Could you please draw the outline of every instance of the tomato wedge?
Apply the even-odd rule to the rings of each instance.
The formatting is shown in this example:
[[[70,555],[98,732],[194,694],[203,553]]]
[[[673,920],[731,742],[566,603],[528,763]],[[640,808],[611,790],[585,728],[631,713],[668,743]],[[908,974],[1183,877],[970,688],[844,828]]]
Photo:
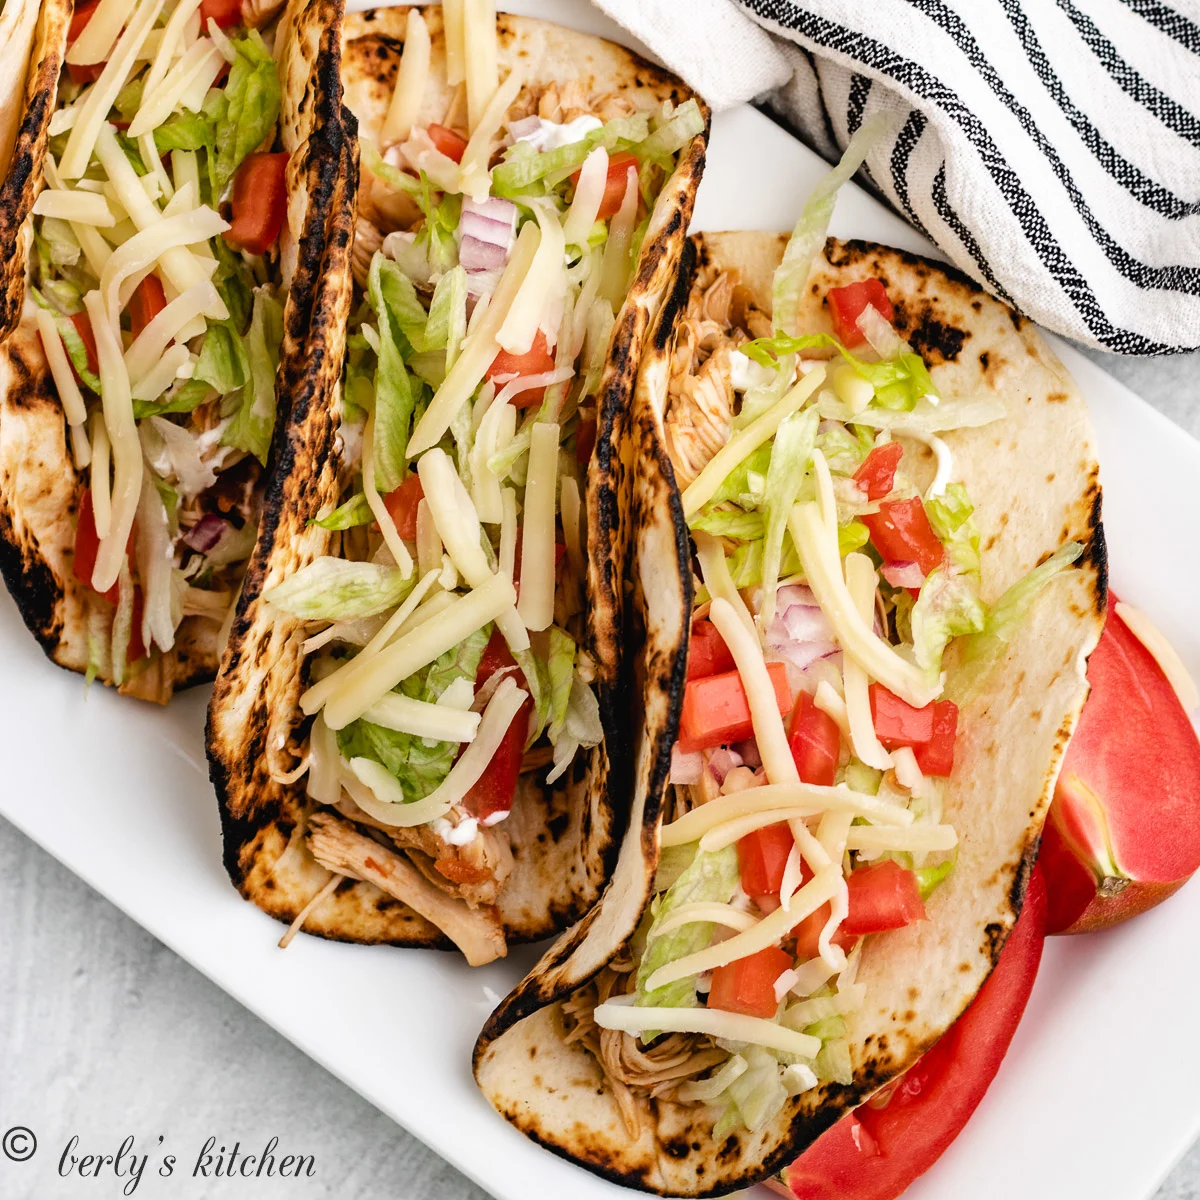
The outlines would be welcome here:
[[[873,723],[877,737],[886,749],[892,750],[902,746],[913,747],[929,743],[933,735],[934,715],[934,703],[929,704],[919,709],[910,705],[878,683],[872,683],[869,688],[870,705]]]
[[[500,745],[493,755],[484,773],[464,798],[464,806],[471,815],[481,820],[511,809],[517,788],[532,702],[527,700],[512,721]],[[496,672],[516,665],[508,646],[499,630],[494,629],[480,660],[475,679],[476,695]]]
[[[260,256],[276,242],[283,224],[287,203],[285,175],[289,157],[286,152],[274,153],[252,153],[243,160],[235,175],[230,201],[231,208],[230,227],[223,235],[228,244]]]
[[[135,290],[129,301],[128,307],[131,336],[136,339],[155,316],[165,308],[166,300],[163,286],[157,275],[151,274],[144,277]]]
[[[836,335],[846,347],[851,347],[862,344],[866,339],[856,322],[860,314],[869,306],[874,307],[890,323],[895,315],[883,283],[873,278],[829,289],[826,298]]]
[[[746,740],[754,734],[747,696],[739,673],[735,670],[689,681],[686,686],[680,723],[679,744],[681,752],[686,753],[718,745]],[[780,713],[785,714],[791,709],[791,698],[784,663],[770,663],[768,668]]]
[[[597,219],[604,220],[609,219],[619,211],[628,185],[628,175],[631,168],[636,172],[638,165],[637,156],[627,151],[620,151],[612,154],[609,158],[605,189],[597,215]],[[573,186],[578,186],[582,167],[571,174],[570,179]]]
[[[890,493],[894,486],[895,474],[903,454],[903,448],[899,442],[889,442],[872,449],[853,476],[854,480],[865,493],[868,499],[873,501],[881,499]]]
[[[934,1163],[959,1134],[995,1077],[1024,1011],[1036,977],[1045,935],[1046,891],[1039,869],[1033,871],[1022,912],[1002,951],[998,963],[969,1008],[926,1054],[894,1083],[828,1130],[782,1174],[792,1194],[801,1200],[894,1200]]]
[[[886,562],[916,562],[925,575],[942,564],[945,554],[944,548],[931,526],[920,497],[915,497],[909,500],[881,502],[877,513],[862,514],[858,519],[868,528],[871,541]]]
[[[792,755],[802,782],[831,787],[835,781],[840,749],[840,732],[835,720],[816,706],[811,695],[802,691],[798,696],[792,713],[789,740]]]
[[[427,126],[427,132],[436,149],[441,153],[455,162],[460,163],[468,143],[460,134],[445,126],[434,123]]]
[[[847,917],[842,921],[832,940],[834,944],[848,950],[859,936],[900,928],[927,917],[915,874],[890,859],[854,870],[847,879],[849,907]],[[830,915],[828,903],[805,919],[794,929],[797,957],[803,959],[817,957],[819,935]]]
[[[794,844],[793,833],[784,821],[749,832],[738,840],[737,849],[742,888],[749,896],[763,896],[779,893],[782,886],[784,870]]]
[[[242,9],[241,0],[201,0],[200,8],[201,26],[202,32],[206,32],[208,19],[212,18],[220,28],[227,28],[242,23]]]
[[[735,668],[733,657],[716,626],[706,619],[701,619],[694,622],[691,628],[687,667],[687,678],[691,680],[729,671]]]
[[[554,353],[549,349],[544,333],[539,328],[528,351],[523,354],[513,354],[501,349],[487,370],[486,377],[490,379],[508,375],[525,376],[538,375],[553,370],[555,363]],[[526,408],[541,404],[545,393],[545,385],[517,393],[510,401],[515,408]],[[498,389],[504,385],[497,382]]]
[[[755,953],[714,970],[707,1002],[707,1007],[763,1018],[774,1018],[778,1005],[774,991],[775,980],[793,965],[793,958],[779,947],[767,947]]]
[[[402,539],[406,541],[414,541],[417,536],[417,516],[419,503],[424,497],[423,489],[418,475],[414,472],[405,479],[402,484],[384,497],[384,503]]]

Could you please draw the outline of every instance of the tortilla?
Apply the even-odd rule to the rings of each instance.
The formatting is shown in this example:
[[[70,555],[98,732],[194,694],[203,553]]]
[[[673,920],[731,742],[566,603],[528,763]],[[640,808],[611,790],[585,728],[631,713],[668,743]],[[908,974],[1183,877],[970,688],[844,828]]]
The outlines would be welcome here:
[[[611,1180],[660,1194],[708,1196],[747,1186],[777,1172],[841,1116],[917,1060],[964,1011],[993,966],[1021,908],[1062,756],[1086,696],[1085,661],[1101,635],[1106,599],[1106,572],[1095,442],[1084,403],[1066,373],[1030,325],[951,268],[883,246],[829,240],[809,279],[800,320],[805,330],[832,328],[821,301],[828,287],[867,277],[882,279],[895,308],[895,328],[924,356],[942,395],[999,398],[1010,420],[944,435],[971,496],[982,537],[983,600],[988,604],[1067,539],[1082,541],[1086,552],[1040,593],[1003,656],[963,699],[955,768],[947,784],[944,813],[961,839],[956,867],[928,902],[929,920],[866,941],[857,979],[867,984],[867,1004],[848,1020],[854,1083],[827,1083],[793,1098],[764,1129],[712,1140],[713,1111],[657,1100],[633,1142],[597,1062],[579,1043],[566,1044],[560,1004],[628,945],[649,897],[658,857],[657,840],[680,705],[691,607],[691,550],[662,436],[673,316],[722,269],[735,269],[759,307],[770,312],[771,277],[787,239],[771,234],[731,233],[693,237],[682,275],[642,367],[634,408],[642,458],[635,487],[640,598],[647,634],[639,655],[645,690],[634,813],[612,884],[590,916],[565,935],[490,1017],[475,1046],[475,1078],[492,1105],[529,1138]],[[953,649],[946,660],[950,693],[965,678],[962,663]],[[931,454],[926,449],[921,487],[933,476]],[[905,439],[906,458],[923,446]],[[673,574],[663,567],[673,550]]]
[[[96,603],[93,592],[76,579],[73,567],[76,517],[85,480],[74,466],[64,416],[26,296],[25,253],[30,208],[38,189],[70,12],[61,0],[45,0],[27,95],[27,109],[0,195],[0,251],[4,256],[1,323],[11,315],[16,327],[0,348],[0,572],[30,631],[56,664],[81,673],[88,668],[88,618]],[[310,4],[292,0],[280,18],[278,52],[284,83],[280,122],[282,144],[292,155],[287,174],[288,225],[281,239],[281,268],[285,280],[295,273],[284,314],[285,334],[276,386],[280,411],[285,411],[305,348],[316,279],[305,276],[305,258],[319,259],[331,220],[332,172],[345,154],[336,67],[340,7],[334,0]],[[165,702],[174,690],[213,679],[220,656],[221,628],[214,620],[187,616],[177,630],[174,650],[154,656],[151,666],[132,675],[120,688],[121,693]]]
[[[499,901],[499,920],[508,942],[539,939],[563,929],[593,905],[611,871],[628,812],[628,716],[632,695],[621,665],[634,460],[627,419],[637,370],[651,325],[676,274],[704,158],[706,132],[694,138],[656,201],[629,291],[616,320],[598,393],[598,439],[587,486],[589,650],[597,664],[596,684],[606,741],[582,757],[551,790],[524,775],[507,825],[516,864]],[[327,551],[332,535],[306,522],[336,505],[340,492],[341,395],[334,369],[322,401],[295,407],[283,433],[289,452],[276,460],[272,493],[210,707],[207,750],[221,807],[226,869],[243,895],[275,918],[290,923],[332,877],[312,856],[305,841],[314,808],[301,781],[284,781],[302,753],[310,722],[301,716],[297,700],[309,681],[301,648],[304,624],[261,602],[261,593]],[[501,72],[524,59],[528,89],[577,81],[587,93],[617,92],[645,107],[692,98],[682,82],[617,45],[540,21],[501,14],[497,20]],[[430,921],[374,884],[347,878],[305,918],[305,931],[339,940],[451,949],[451,943]],[[376,138],[389,103],[405,33],[407,9],[391,8],[347,17],[341,67],[346,99],[365,137]],[[432,80],[445,78],[441,10],[423,10],[432,40]],[[441,121],[453,97],[426,91],[418,121]],[[382,876],[405,869],[407,860],[382,848],[377,856]],[[327,361],[340,363],[342,331],[330,332]],[[315,823],[333,833],[347,824],[325,809]],[[360,214],[374,204],[369,177],[363,176]],[[331,321],[339,327],[347,312],[348,292]]]

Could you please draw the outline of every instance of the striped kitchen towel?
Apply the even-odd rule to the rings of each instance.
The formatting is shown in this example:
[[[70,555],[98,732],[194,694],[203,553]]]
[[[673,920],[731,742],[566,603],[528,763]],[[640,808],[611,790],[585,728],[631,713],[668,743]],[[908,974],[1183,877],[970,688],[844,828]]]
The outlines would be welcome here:
[[[758,97],[826,158],[835,159],[867,115],[894,113],[896,131],[870,153],[863,171],[886,200],[988,290],[1050,329],[1094,346],[1131,355],[1200,349],[1200,0],[796,0],[594,0],[719,108]]]

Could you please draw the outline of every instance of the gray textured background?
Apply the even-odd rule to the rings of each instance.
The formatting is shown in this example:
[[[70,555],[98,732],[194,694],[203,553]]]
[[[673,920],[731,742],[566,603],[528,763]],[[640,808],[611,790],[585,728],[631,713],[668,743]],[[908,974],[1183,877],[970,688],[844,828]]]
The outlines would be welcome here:
[[[482,1192],[204,978],[6,823],[0,824],[0,1131],[21,1123],[34,1130],[42,1144],[35,1159],[19,1165],[0,1158],[0,1200],[70,1200],[75,1197],[119,1197],[122,1189],[109,1175],[102,1179],[59,1178],[53,1169],[66,1138],[78,1130],[85,1140],[79,1152],[114,1153],[126,1133],[138,1135],[138,1153],[179,1153],[178,1175],[167,1182],[146,1173],[133,1195],[186,1200],[217,1195],[310,1200],[330,1196],[359,1200],[486,1200]],[[1095,355],[1104,367],[1194,435],[1200,436],[1200,358],[1199,354],[1164,360],[1134,360]],[[209,1135],[228,1145],[239,1138],[245,1152],[256,1152],[272,1135],[280,1137],[280,1151],[314,1154],[318,1172],[312,1180],[197,1180],[189,1179],[191,1160]],[[1160,1191],[1158,1200],[1200,1199],[1200,1145],[1181,1162]]]

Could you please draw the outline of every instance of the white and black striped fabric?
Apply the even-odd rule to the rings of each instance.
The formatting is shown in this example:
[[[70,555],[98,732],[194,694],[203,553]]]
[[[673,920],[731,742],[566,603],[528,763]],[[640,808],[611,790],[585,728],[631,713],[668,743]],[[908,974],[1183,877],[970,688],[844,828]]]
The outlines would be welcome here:
[[[870,154],[864,169],[878,192],[991,292],[1052,330],[1091,345],[1126,354],[1160,354],[1200,348],[1200,0],[782,0],[595,0],[719,108],[758,96],[826,157],[834,159],[866,116],[879,110],[896,114],[896,132]]]

